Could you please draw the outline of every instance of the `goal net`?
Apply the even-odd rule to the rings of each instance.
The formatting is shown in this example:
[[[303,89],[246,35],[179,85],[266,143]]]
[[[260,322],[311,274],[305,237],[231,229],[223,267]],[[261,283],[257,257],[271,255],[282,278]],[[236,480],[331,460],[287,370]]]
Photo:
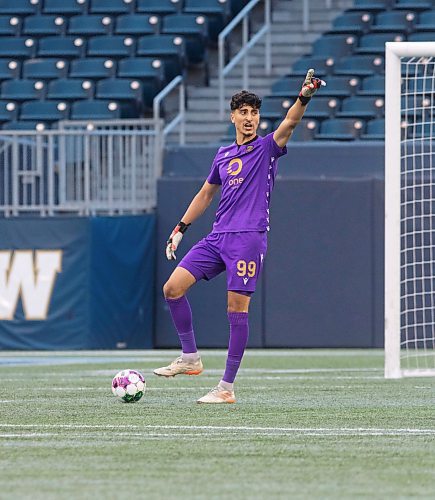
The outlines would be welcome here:
[[[385,176],[385,378],[397,378],[408,376],[435,376],[435,123],[435,42],[388,42],[386,47]]]

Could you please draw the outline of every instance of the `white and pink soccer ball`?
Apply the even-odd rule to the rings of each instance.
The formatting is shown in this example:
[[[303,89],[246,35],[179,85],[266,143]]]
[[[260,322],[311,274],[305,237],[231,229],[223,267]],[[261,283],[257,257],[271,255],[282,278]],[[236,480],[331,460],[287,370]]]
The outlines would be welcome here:
[[[143,375],[138,371],[130,369],[126,369],[116,374],[112,381],[112,390],[113,394],[125,402],[135,402],[140,400],[145,391],[146,384]]]

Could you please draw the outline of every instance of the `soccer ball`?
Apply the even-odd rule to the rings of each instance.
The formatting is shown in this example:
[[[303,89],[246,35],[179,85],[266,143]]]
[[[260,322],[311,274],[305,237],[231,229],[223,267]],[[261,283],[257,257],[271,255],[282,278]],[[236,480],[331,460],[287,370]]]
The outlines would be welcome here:
[[[112,381],[112,391],[115,396],[119,397],[122,401],[130,403],[131,402],[135,402],[140,400],[144,393],[146,385],[143,375],[138,371],[130,369],[126,369],[116,374]]]

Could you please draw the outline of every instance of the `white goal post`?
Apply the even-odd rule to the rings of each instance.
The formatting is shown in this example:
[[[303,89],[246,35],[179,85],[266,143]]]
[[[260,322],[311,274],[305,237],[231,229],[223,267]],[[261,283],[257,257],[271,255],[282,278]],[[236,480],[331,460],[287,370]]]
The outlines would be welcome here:
[[[385,378],[393,378],[416,376],[435,376],[435,122],[435,42],[386,42],[385,121]]]

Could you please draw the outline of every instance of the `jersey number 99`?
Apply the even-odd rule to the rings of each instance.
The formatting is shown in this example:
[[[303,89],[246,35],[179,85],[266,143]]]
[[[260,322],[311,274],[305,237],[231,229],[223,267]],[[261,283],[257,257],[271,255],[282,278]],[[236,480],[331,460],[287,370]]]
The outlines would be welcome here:
[[[241,277],[245,276],[247,273],[248,277],[254,277],[256,272],[256,262],[252,261],[251,261],[247,263],[243,260],[239,260],[237,263],[237,275]]]

